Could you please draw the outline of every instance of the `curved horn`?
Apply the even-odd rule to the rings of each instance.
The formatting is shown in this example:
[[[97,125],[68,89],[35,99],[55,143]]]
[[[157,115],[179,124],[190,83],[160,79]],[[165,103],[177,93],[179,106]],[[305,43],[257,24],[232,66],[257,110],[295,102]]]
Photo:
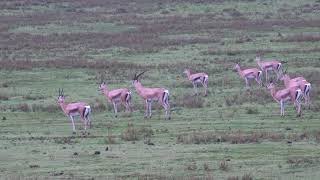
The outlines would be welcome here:
[[[61,96],[61,89],[59,88],[58,92],[58,96]]]
[[[64,96],[64,91],[62,87],[61,95]]]
[[[286,67],[286,70],[285,68],[284,74],[287,74],[288,67]]]
[[[134,80],[138,79],[135,77],[137,77],[135,72],[133,79]]]
[[[137,75],[136,78],[137,79],[143,74],[147,71],[143,71],[143,72]]]

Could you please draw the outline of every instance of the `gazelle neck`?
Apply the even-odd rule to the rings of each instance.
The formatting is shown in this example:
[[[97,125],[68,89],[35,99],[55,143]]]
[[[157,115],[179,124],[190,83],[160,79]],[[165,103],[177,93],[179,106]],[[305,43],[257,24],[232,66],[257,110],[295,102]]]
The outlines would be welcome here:
[[[280,101],[275,97],[276,91],[275,87],[272,87],[270,90],[271,95],[275,101],[276,100],[278,102]]]
[[[109,90],[108,87],[104,87],[102,90],[105,95],[108,95],[109,94]]]
[[[66,113],[67,115],[66,108],[67,104],[64,102],[59,102],[59,104],[64,113]]]
[[[188,70],[185,72],[188,78],[189,80],[190,78],[191,74],[190,70]]]
[[[144,87],[143,86],[139,81],[135,81],[134,84],[134,86],[139,94],[141,93],[141,92]]]
[[[285,75],[283,80],[286,87],[289,85],[291,78],[290,79],[289,75]]]
[[[236,69],[237,71],[240,76],[243,76],[243,74],[240,66],[237,66]]]
[[[256,59],[256,61],[259,67],[261,67],[261,60],[260,59]]]

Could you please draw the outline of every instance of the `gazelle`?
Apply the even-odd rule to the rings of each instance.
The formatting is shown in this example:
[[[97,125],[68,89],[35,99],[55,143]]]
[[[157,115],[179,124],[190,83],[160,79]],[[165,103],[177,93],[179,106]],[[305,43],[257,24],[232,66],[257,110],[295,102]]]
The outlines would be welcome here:
[[[131,91],[130,91],[126,88],[111,90],[111,92],[108,88],[107,84],[104,82],[102,82],[99,87],[99,89],[105,96],[108,101],[113,104],[114,111],[115,115],[116,118],[117,116],[117,111],[118,113],[117,106],[120,103],[125,106],[126,110],[132,112],[131,102],[132,98]]]
[[[87,124],[90,128],[91,126],[91,120],[89,117],[91,113],[91,109],[89,105],[88,104],[84,102],[68,103],[65,102],[65,98],[64,94],[63,89],[61,91],[59,87],[58,105],[59,104],[62,110],[70,119],[72,123],[73,133],[77,132],[76,131],[74,121],[74,117],[76,116],[80,116],[84,124],[85,130],[87,129]]]
[[[298,85],[301,90],[302,90],[304,99],[305,101],[305,105],[307,105],[310,109],[310,99],[311,83],[310,83],[303,77],[298,77],[291,79],[289,75],[285,71],[283,75],[280,79],[280,80],[284,81],[284,83],[285,87],[289,88],[289,87]]]
[[[291,86],[291,87],[280,90],[277,91],[273,82],[269,82],[271,83],[266,88],[270,90],[271,95],[275,101],[279,103],[280,105],[280,112],[281,116],[284,116],[285,102],[290,101],[292,101],[295,107],[297,112],[297,116],[301,116],[301,99],[303,96],[301,89],[299,89],[299,86]]]
[[[234,68],[234,70],[236,70],[238,72],[239,76],[245,80],[246,85],[247,89],[249,85],[249,80],[251,79],[255,79],[256,82],[260,85],[262,85],[262,79],[261,81],[262,71],[257,69],[258,68],[251,68],[242,70],[239,64],[236,64]]]
[[[191,73],[190,69],[185,69],[184,73],[187,75],[188,80],[192,82],[195,93],[198,94],[197,88],[199,83],[201,83],[205,90],[204,95],[205,96],[207,95],[208,81],[208,76],[207,74],[202,72],[200,73],[191,74]]]
[[[170,91],[164,88],[150,88],[144,87],[138,79],[144,72],[142,72],[141,74],[135,75],[132,82],[138,94],[142,97],[145,102],[145,118],[149,116],[150,119],[152,115],[152,102],[153,100],[157,100],[159,104],[161,104],[165,110],[165,119],[171,119],[170,114],[169,92]]]
[[[263,59],[265,60],[261,61],[261,56],[257,56],[256,59],[256,61],[261,70],[265,73],[265,78],[267,83],[268,79],[268,71],[273,71],[275,72],[277,76],[277,79],[278,81],[282,74],[282,63],[277,60],[269,59]]]

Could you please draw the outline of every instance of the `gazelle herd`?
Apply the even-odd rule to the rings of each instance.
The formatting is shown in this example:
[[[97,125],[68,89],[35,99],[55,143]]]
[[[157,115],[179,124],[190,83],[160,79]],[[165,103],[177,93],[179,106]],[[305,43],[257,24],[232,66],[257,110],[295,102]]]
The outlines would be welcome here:
[[[269,90],[272,97],[276,102],[280,104],[280,112],[281,116],[284,116],[284,108],[286,102],[291,101],[294,105],[297,112],[297,116],[301,116],[301,102],[303,98],[306,105],[310,107],[310,98],[311,84],[303,77],[292,78],[287,74],[287,70],[283,72],[282,62],[275,60],[261,59],[261,57],[257,55],[256,60],[258,68],[252,67],[254,68],[242,69],[238,63],[233,68],[245,82],[246,88],[249,88],[251,80],[255,80],[260,86],[264,86]],[[171,120],[171,114],[169,98],[170,94],[168,89],[162,87],[152,88],[143,86],[139,79],[139,77],[145,73],[145,71],[137,75],[136,73],[132,80],[132,84],[136,90],[137,94],[143,99],[145,106],[145,111],[144,118],[152,118],[152,105],[153,101],[157,101],[165,110],[165,119]],[[91,113],[91,107],[86,103],[82,102],[70,103],[66,103],[63,91],[59,89],[58,103],[63,111],[70,119],[72,124],[73,132],[76,131],[74,120],[74,116],[80,116],[84,124],[84,129],[86,130],[87,126],[91,127],[91,121],[90,117]],[[127,88],[109,90],[107,84],[101,80],[101,82],[98,89],[113,106],[115,117],[117,117],[118,109],[118,105],[121,104],[125,107],[126,111],[132,112],[132,92]],[[186,74],[187,78],[192,84],[195,95],[198,95],[198,85],[202,85],[204,89],[204,96],[207,96],[208,82],[208,74],[203,72],[197,73],[191,73],[191,69],[185,69],[184,73]],[[265,85],[262,79],[264,73],[266,83],[268,80],[268,72],[272,71],[276,74],[277,80],[283,81],[285,88],[278,91],[275,84],[272,79],[269,84]]]
[[[287,69],[284,73],[283,70],[282,64],[279,60],[267,59],[261,60],[261,56],[257,56],[256,59],[257,64],[261,71],[256,68],[252,68],[241,70],[239,64],[236,64],[234,68],[238,73],[241,78],[245,79],[247,89],[249,83],[249,79],[254,79],[261,85],[265,84],[262,82],[261,75],[263,71],[265,73],[266,83],[268,80],[268,71],[272,71],[276,74],[277,80],[281,80],[284,81],[285,89],[276,90],[275,84],[272,79],[266,87],[270,92],[271,95],[276,102],[280,104],[280,112],[281,116],[284,116],[284,111],[285,103],[289,101],[293,103],[295,107],[297,112],[297,116],[301,116],[301,101],[303,97],[305,99],[305,103],[310,109],[310,98],[311,84],[303,77],[298,77],[291,79],[287,73]]]

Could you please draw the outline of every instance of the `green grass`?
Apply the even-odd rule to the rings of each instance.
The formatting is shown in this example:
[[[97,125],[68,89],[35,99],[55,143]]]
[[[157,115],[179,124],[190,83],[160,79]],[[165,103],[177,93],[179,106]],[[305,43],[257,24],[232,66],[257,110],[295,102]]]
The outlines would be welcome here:
[[[299,10],[307,4],[315,5],[320,3],[314,0],[302,1],[232,1],[204,3],[122,2],[115,4],[97,1],[85,3],[81,1],[73,2],[38,4],[32,0],[24,5],[13,5],[9,2],[1,8],[0,18],[9,18],[6,25],[0,26],[1,57],[0,63],[7,59],[22,63],[28,63],[21,60],[49,62],[40,67],[20,69],[0,67],[0,179],[91,179],[120,178],[127,179],[193,179],[200,178],[226,179],[232,176],[241,177],[248,173],[255,179],[317,179],[320,159],[319,146],[319,109],[320,105],[318,79],[320,71],[319,53],[316,49],[320,46],[320,41],[282,42],[279,33],[285,38],[291,36],[311,35],[319,37],[319,24],[307,24],[303,27],[292,27],[288,25],[260,28],[253,25],[245,28],[228,27],[220,28],[205,27],[206,22],[210,23],[218,21],[229,23],[240,21],[237,16],[230,16],[228,9],[236,8],[246,20],[262,20],[269,14],[270,21],[276,20],[284,23],[288,20],[318,20],[317,13]],[[236,61],[247,67],[256,67],[254,57],[262,50],[265,58],[279,58],[292,74],[306,76],[313,86],[312,93],[313,99],[311,109],[304,109],[302,118],[298,118],[291,104],[286,105],[286,117],[279,117],[279,106],[272,98],[267,90],[253,82],[250,90],[244,89],[244,82],[232,69]],[[172,120],[165,122],[163,110],[155,103],[153,107],[153,118],[144,120],[144,104],[132,85],[131,79],[134,73],[149,70],[141,77],[141,82],[147,87],[165,87],[169,89],[172,109]],[[90,136],[82,136],[83,129],[80,120],[76,121],[77,134],[73,136],[70,122],[60,109],[57,103],[58,88],[64,88],[67,102],[86,101],[93,107],[93,128],[89,130]],[[131,116],[121,110],[118,118],[115,118],[110,104],[98,90],[101,72],[106,72],[105,80],[112,89],[126,87],[133,92],[134,111]],[[242,133],[246,135],[260,132],[284,135],[279,139],[265,138],[253,143],[234,144],[230,141],[203,143],[197,144],[190,138],[188,144],[177,141],[179,136],[193,137],[194,134],[201,134],[204,139],[206,133],[217,135]],[[183,97],[193,94],[192,84],[186,80],[183,70],[188,67],[196,71],[206,71],[209,75],[209,97],[200,97],[201,104],[181,101]],[[56,64],[73,58],[75,65],[80,60],[91,62],[107,61],[111,64],[105,69],[97,66],[78,68],[72,67],[54,68]],[[137,141],[126,141],[120,137],[131,122],[139,135]],[[200,27],[188,27],[188,20],[196,17]],[[114,143],[108,143],[108,129],[111,130]],[[227,171],[222,170],[219,163],[225,160],[227,164]],[[106,105],[105,110],[101,111],[96,108],[99,103]],[[149,29],[153,27],[168,27],[168,30]],[[51,15],[59,15],[66,17],[58,20]],[[280,10],[284,8],[290,9],[291,14]],[[152,135],[147,136],[146,130],[152,131]],[[100,151],[101,155],[94,155],[95,151]],[[278,82],[277,87],[283,87],[282,83]],[[213,19],[207,19],[211,13]],[[150,43],[155,46],[147,47]]]
[[[28,33],[36,35],[38,34],[42,35],[57,34],[61,34],[82,33],[114,33],[118,32],[127,31],[131,29],[135,29],[133,27],[127,26],[116,25],[112,23],[108,23],[98,22],[96,23],[82,23],[60,24],[55,24],[53,23],[40,26],[21,26],[8,31],[14,33]]]

